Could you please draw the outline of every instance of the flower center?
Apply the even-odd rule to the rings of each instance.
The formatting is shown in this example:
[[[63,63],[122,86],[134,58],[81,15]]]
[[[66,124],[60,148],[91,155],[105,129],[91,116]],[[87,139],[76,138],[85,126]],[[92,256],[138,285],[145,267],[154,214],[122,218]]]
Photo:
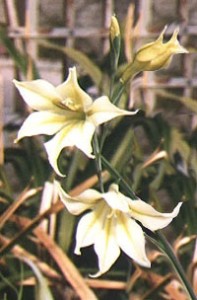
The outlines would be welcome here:
[[[55,102],[55,106],[56,105],[62,109],[66,110],[75,111],[81,111],[81,105],[77,103],[76,102],[75,100],[70,97],[68,97],[66,98],[61,101],[53,101]]]
[[[69,97],[65,99],[61,102],[63,105],[63,106],[68,107],[70,110],[75,111],[79,110],[81,107],[81,105],[76,103],[77,102],[73,99]]]
[[[107,215],[107,219],[113,218],[113,217],[117,218],[118,217],[120,212],[118,211],[120,210],[115,209],[111,209],[110,213]]]

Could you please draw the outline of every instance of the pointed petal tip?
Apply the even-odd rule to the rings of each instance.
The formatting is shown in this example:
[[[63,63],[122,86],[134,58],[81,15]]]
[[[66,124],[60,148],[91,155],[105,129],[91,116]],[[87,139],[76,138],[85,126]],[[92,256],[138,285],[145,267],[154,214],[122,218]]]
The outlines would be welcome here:
[[[182,45],[180,50],[181,52],[179,53],[189,53],[189,52],[186,48],[185,49]]]
[[[74,254],[79,255],[81,255],[81,252],[79,248],[77,246],[74,251]]]
[[[183,202],[179,202],[175,208],[174,209],[172,213],[174,218],[175,217],[178,215],[178,214],[182,205],[183,205]]]
[[[151,263],[148,259],[147,257],[145,260],[139,262],[138,260],[137,262],[138,264],[143,267],[147,268],[151,268]],[[107,272],[109,270],[103,270],[105,271],[99,270],[97,273],[93,274],[89,274],[88,276],[92,278],[97,278],[101,276]],[[77,254],[76,252],[75,254]]]
[[[139,263],[138,261],[139,265],[141,265],[143,267],[147,268],[151,268],[151,263],[148,259],[147,257],[145,260]]]
[[[74,66],[70,68],[69,69],[69,73],[68,78],[69,78],[75,82],[77,82],[77,71],[75,66]]]
[[[17,137],[16,139],[14,139],[13,143],[16,144],[20,141],[19,140]]]
[[[168,26],[166,25],[165,25],[157,40],[159,41],[163,41],[163,38]]]
[[[97,278],[104,274],[105,272],[98,271],[97,273],[93,274],[88,274],[89,277],[93,278]]]
[[[173,38],[177,38],[177,37],[179,33],[179,27],[177,26],[174,31],[172,36]]]
[[[71,72],[76,72],[76,66],[72,66],[74,67],[70,67],[69,70]]]

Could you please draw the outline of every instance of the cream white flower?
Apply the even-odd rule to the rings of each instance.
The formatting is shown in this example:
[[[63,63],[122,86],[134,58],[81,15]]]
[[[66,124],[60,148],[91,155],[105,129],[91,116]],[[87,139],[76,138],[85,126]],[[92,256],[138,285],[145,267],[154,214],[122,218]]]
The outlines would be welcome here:
[[[87,210],[89,210],[80,220],[77,228],[75,254],[81,254],[80,249],[90,245],[94,245],[94,249],[98,257],[99,272],[93,276],[99,276],[109,270],[119,256],[121,250],[143,267],[150,267],[150,262],[147,257],[145,249],[145,239],[143,229],[135,220],[139,221],[142,225],[152,231],[154,231],[166,227],[179,212],[182,203],[178,204],[171,213],[161,213],[157,211],[150,205],[141,200],[132,200],[121,193],[119,191],[118,185],[114,184],[111,185],[108,192],[102,194],[93,189],[89,189],[75,197],[69,196],[61,187],[58,182],[56,183],[59,194],[62,201],[70,213],[77,215]]]
[[[131,115],[136,113],[120,109],[111,103],[107,96],[100,97],[93,102],[90,96],[80,88],[77,79],[76,67],[74,67],[69,69],[69,74],[67,80],[63,83],[56,87],[55,87],[45,80],[37,80],[26,82],[19,82],[14,79],[14,83],[27,104],[33,109],[37,111],[30,114],[23,124],[18,133],[17,140],[27,136],[31,136],[40,134],[53,135],[55,136],[49,141],[45,143],[46,150],[51,164],[55,171],[60,175],[62,175],[58,169],[57,160],[62,148],[70,146],[75,146],[86,154],[88,157],[93,158],[92,151],[91,140],[97,126],[119,116],[126,115]]]

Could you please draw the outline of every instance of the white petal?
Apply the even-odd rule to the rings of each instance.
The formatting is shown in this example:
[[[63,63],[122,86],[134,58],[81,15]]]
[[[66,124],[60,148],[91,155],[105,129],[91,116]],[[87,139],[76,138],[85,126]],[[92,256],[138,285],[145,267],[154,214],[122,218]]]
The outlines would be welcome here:
[[[96,240],[98,240],[98,237],[101,231],[102,221],[103,221],[102,214],[103,216],[104,203],[99,203],[96,210],[90,212],[84,215],[80,220],[77,227],[76,238],[76,242],[75,253],[77,254],[81,254],[81,253],[80,249],[91,245],[95,243]]]
[[[68,210],[71,214],[76,215],[80,214],[85,211],[85,210],[90,209],[101,199],[101,194],[95,190],[91,189],[89,189],[85,191],[79,195],[74,197],[72,197],[65,192],[57,181],[55,181],[55,184],[57,188],[57,190],[61,200],[64,204]]]
[[[147,257],[146,255],[145,248],[145,239],[144,234],[141,227],[133,220],[128,217],[122,213],[121,213],[117,219],[116,226],[116,236],[118,243],[119,246],[122,250],[124,252],[131,258],[136,261],[136,262],[142,266],[146,267],[150,267],[150,262]]]
[[[88,107],[92,104],[92,100],[90,96],[83,90],[80,87],[78,83],[77,78],[76,68],[74,67],[69,69],[69,74],[67,80],[56,88],[57,92],[61,95],[63,99],[68,98],[72,99],[74,103],[74,105],[82,110],[86,109]]]
[[[117,210],[127,213],[131,212],[130,211],[130,207],[129,205],[131,200],[123,195],[123,194],[119,192],[119,190],[118,185],[114,184],[113,183],[110,187],[108,192],[102,195],[105,200],[110,207],[115,210]]]
[[[54,114],[49,112],[42,111],[40,112],[35,112],[30,114],[24,122],[18,133],[18,137],[17,138],[18,140],[26,136],[31,136],[35,135],[40,134],[52,135],[61,129],[64,125],[66,118],[65,116],[61,115]]]
[[[49,111],[51,110],[55,112],[61,110],[55,105],[54,105],[53,101],[60,101],[62,100],[60,96],[57,92],[54,86],[48,82],[44,80],[38,79],[40,80],[28,81],[20,82],[15,80],[13,81],[15,85],[18,89],[24,100],[30,107],[36,110],[45,110]]]
[[[129,115],[133,115],[137,113],[137,111],[133,112],[130,112],[126,110],[120,109],[116,106],[110,102],[107,96],[103,96],[95,100],[90,108],[87,112],[87,114],[90,120],[97,126],[101,124],[119,116]]]
[[[57,173],[61,176],[63,176],[62,175],[59,170],[57,164],[57,160],[60,153],[63,148],[71,146],[75,146],[85,153],[88,157],[93,158],[92,151],[91,141],[95,128],[93,124],[89,122],[85,121],[74,120],[69,122],[68,122],[65,127],[52,138],[49,142],[45,143],[46,150],[48,154],[49,161],[52,166]]]
[[[149,229],[153,231],[156,230],[161,229],[167,226],[172,220],[172,219],[178,215],[182,203],[179,203],[174,209],[171,213],[161,213],[156,210],[150,205],[141,200],[134,200],[136,201],[131,201],[130,208],[131,206],[131,216],[142,223],[142,225]]]
[[[119,256],[120,254],[120,249],[117,242],[115,233],[114,228],[114,218],[108,218],[107,215],[103,221],[103,226],[100,231],[95,240],[94,248],[96,253],[98,257],[99,267],[99,272],[93,275],[90,276],[94,277],[97,277],[108,271],[115,262]]]

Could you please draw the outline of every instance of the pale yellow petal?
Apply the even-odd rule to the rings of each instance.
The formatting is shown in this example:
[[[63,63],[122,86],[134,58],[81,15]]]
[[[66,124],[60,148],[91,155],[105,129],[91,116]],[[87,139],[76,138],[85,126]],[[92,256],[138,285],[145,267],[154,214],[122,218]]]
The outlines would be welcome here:
[[[64,204],[70,213],[74,215],[78,215],[85,211],[86,210],[90,209],[95,206],[95,205],[101,198],[101,194],[95,190],[91,189],[89,189],[85,191],[79,195],[74,197],[72,197],[66,193],[57,181],[56,180],[55,184],[59,195],[61,200]]]
[[[137,111],[133,112],[132,112],[125,110],[119,108],[110,102],[107,96],[102,96],[94,101],[94,102],[88,111],[87,110],[87,115],[90,120],[97,126],[103,123],[120,116],[131,115],[133,115],[137,113]]]
[[[95,274],[90,276],[94,277],[97,277],[108,271],[115,262],[116,261],[120,254],[120,249],[118,244],[117,241],[114,229],[115,229],[114,218],[110,218],[106,217],[103,221],[102,227],[100,231],[97,235],[97,238],[95,239],[94,248],[98,258],[99,271]]]
[[[71,146],[75,146],[85,153],[88,157],[93,158],[91,142],[93,134],[95,130],[95,128],[93,124],[89,122],[85,121],[84,121],[72,120],[74,121],[67,122],[66,126],[59,132],[49,141],[45,144],[46,150],[48,154],[49,161],[52,166],[57,173],[61,176],[63,175],[59,170],[57,164],[57,158],[58,160],[59,155],[63,148]]]
[[[75,253],[79,255],[81,254],[81,253],[80,249],[94,244],[98,238],[99,235],[102,230],[103,216],[104,218],[105,208],[105,203],[99,202],[95,210],[88,213],[83,216],[80,220],[77,227]]]
[[[150,262],[147,257],[146,255],[145,246],[145,239],[144,234],[141,227],[132,219],[130,218],[125,214],[121,213],[118,217],[116,223],[115,229],[116,233],[116,238],[119,246],[122,250],[124,252],[131,258],[136,261],[139,265],[146,267],[150,267]]]
[[[167,226],[178,214],[182,203],[179,203],[174,209],[171,213],[163,213],[159,212],[152,207],[152,206],[141,200],[134,200],[136,201],[131,201],[130,208],[131,206],[131,216],[142,223],[142,225],[149,229],[153,231],[156,230],[161,229]]]
[[[89,213],[85,214],[80,220],[77,227],[76,238],[76,242],[75,251],[74,249],[75,254],[80,255],[81,253],[81,248],[89,246],[94,244],[96,239],[98,236],[100,229],[99,224],[96,219],[95,221],[95,216],[92,211]]]
[[[52,135],[58,131],[64,126],[65,120],[65,116],[61,115],[57,115],[50,112],[42,111],[40,112],[35,112],[30,114],[24,122],[20,129],[18,133],[17,140],[27,136],[31,136],[41,134]]]
[[[137,61],[142,62],[146,62],[150,61],[163,52],[163,45],[164,47],[163,41],[163,37],[165,32],[167,28],[167,26],[165,26],[163,30],[157,40],[154,41],[150,43],[144,45],[137,51],[136,56]]]
[[[179,32],[179,28],[177,27],[174,31],[172,36],[168,43],[165,44],[169,46],[170,46],[172,53],[188,53],[188,49],[187,51],[183,46],[181,46],[177,38]]]
[[[71,102],[73,102],[73,109],[78,109],[83,111],[92,104],[92,100],[90,96],[83,90],[81,88],[78,83],[77,78],[76,68],[74,67],[69,69],[69,74],[67,80],[56,88],[56,89],[59,95],[60,94],[63,99],[70,99]]]
[[[44,110],[48,111],[59,112],[60,109],[54,105],[54,101],[60,101],[62,100],[60,96],[57,92],[54,86],[48,82],[44,80],[38,79],[39,80],[21,82],[14,80],[13,81],[15,85],[19,91],[24,100],[32,109],[39,110]]]
[[[105,200],[110,207],[114,210],[118,210],[123,212],[128,213],[130,212],[130,207],[129,205],[131,200],[123,195],[123,194],[119,192],[119,189],[117,184],[112,184],[110,187],[108,192],[102,195]]]

